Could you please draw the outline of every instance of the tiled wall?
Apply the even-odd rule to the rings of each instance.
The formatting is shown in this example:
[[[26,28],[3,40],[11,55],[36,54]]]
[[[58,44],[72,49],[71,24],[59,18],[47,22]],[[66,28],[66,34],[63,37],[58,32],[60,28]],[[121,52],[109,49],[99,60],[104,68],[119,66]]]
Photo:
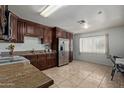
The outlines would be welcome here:
[[[14,43],[15,47],[15,51],[22,51],[35,49],[36,50],[44,50],[45,49],[45,45],[43,44],[41,44],[41,42],[39,38],[35,37],[26,37],[28,36],[24,37],[24,43]],[[0,43],[0,52],[4,52],[9,50],[5,49],[9,46],[8,45],[12,44],[10,43]]]

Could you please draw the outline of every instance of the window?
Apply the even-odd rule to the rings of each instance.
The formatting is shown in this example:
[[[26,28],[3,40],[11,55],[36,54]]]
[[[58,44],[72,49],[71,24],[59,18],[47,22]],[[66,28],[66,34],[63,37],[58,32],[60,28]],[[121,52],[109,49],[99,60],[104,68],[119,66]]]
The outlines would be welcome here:
[[[94,53],[106,53],[106,36],[104,35],[102,36],[96,36],[92,37],[80,38],[80,52]]]

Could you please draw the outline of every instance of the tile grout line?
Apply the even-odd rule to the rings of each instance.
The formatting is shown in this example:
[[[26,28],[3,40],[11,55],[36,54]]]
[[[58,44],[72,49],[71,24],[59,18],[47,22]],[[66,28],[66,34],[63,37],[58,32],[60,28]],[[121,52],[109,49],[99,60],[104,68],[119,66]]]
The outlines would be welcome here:
[[[107,73],[107,71],[101,80],[100,83],[97,88],[100,88],[100,86],[105,77]]]
[[[89,77],[91,74],[87,75],[88,76],[86,77],[84,77],[86,78],[82,80],[77,86],[78,87],[81,83],[82,82],[88,78],[87,77]],[[90,73],[94,72],[96,71],[93,71]]]

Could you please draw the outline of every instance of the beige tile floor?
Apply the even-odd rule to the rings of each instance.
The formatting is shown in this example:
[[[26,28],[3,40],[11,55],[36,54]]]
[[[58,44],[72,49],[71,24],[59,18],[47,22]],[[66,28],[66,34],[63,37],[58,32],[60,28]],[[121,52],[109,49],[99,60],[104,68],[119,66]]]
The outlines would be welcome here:
[[[119,87],[123,88],[124,86],[124,77],[119,73],[116,74],[113,81],[111,81],[111,71],[112,67],[98,64],[87,62],[78,61],[74,61],[72,62],[67,65],[59,67],[55,67],[50,69],[44,70],[43,72],[54,80],[54,84],[51,86],[49,87],[52,88],[119,88]]]

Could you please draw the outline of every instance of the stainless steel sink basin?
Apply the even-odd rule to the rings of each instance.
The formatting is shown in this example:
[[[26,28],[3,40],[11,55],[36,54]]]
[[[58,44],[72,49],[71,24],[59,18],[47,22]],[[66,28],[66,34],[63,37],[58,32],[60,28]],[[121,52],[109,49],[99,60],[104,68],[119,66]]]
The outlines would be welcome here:
[[[23,62],[27,62],[28,60],[28,62],[30,61],[25,58],[21,56],[14,56],[12,57],[0,57],[0,65],[11,64]]]

